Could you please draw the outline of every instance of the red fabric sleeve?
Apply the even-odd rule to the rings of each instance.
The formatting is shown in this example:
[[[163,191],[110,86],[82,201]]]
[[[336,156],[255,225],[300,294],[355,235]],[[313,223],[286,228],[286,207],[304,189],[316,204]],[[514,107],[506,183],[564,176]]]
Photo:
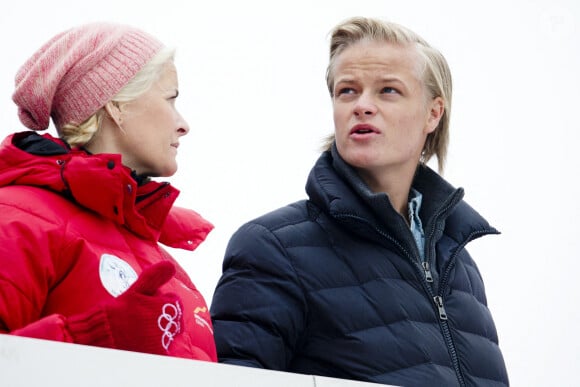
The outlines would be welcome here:
[[[57,314],[53,314],[32,323],[24,327],[6,333],[19,336],[42,339],[65,342],[73,342],[72,338],[65,327],[65,318],[62,316]]]

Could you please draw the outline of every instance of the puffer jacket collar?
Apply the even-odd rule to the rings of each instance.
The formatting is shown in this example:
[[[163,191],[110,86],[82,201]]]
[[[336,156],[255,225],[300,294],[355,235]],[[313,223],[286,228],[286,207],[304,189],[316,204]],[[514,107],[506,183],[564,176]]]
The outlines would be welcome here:
[[[10,185],[24,185],[41,187],[63,195],[78,204],[118,224],[122,225],[143,238],[156,240],[173,247],[179,247],[193,250],[214,227],[197,213],[183,209],[171,211],[179,191],[169,184],[150,181],[139,187],[129,168],[122,165],[120,154],[103,154],[91,155],[81,149],[70,149],[62,140],[54,138],[48,134],[40,135],[31,131],[16,133],[7,137],[0,146],[0,187]],[[171,224],[171,231],[163,230],[166,223]],[[25,150],[16,145],[26,143]]]
[[[372,238],[380,243],[386,237],[409,255],[417,255],[416,245],[405,220],[393,207],[386,193],[373,193],[357,174],[355,170],[341,158],[334,144],[330,150],[323,153],[317,161],[308,178],[306,189],[311,201],[326,212],[364,238]],[[424,223],[425,235],[438,238],[444,230],[450,236],[459,243],[466,243],[468,239],[489,233],[498,233],[495,229],[463,200],[464,192],[462,188],[456,189],[427,166],[421,165],[418,169],[412,186],[423,194],[424,199],[420,215]]]

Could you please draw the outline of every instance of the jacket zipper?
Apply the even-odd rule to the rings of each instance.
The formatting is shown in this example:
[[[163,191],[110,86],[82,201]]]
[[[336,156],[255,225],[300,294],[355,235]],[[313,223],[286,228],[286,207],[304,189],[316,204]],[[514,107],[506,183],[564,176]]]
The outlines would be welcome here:
[[[449,326],[447,314],[444,305],[442,294],[446,284],[444,284],[440,279],[439,295],[436,296],[430,284],[434,282],[432,276],[427,259],[424,265],[419,265],[417,260],[412,259],[411,255],[403,249],[408,257],[414,265],[422,281],[421,281],[426,292],[433,302],[437,310],[441,332],[450,355],[452,364],[459,384],[462,387],[466,386],[462,371],[461,370],[457,353],[456,348],[451,335],[451,330]],[[454,265],[449,265],[448,268],[452,267]],[[451,260],[455,258],[454,254]]]
[[[465,387],[465,382],[459,365],[459,361],[454,343],[452,339],[443,302],[442,295],[436,296],[428,281],[427,272],[432,282],[431,270],[427,271],[429,265],[424,266],[419,263],[419,260],[415,259],[397,240],[382,231],[373,224],[359,217],[351,215],[341,215],[336,217],[356,219],[369,225],[378,233],[387,239],[397,247],[407,257],[414,267],[424,289],[436,307],[439,318],[439,323],[445,343],[450,354],[452,364],[460,386]],[[440,285],[440,293],[444,287]],[[452,265],[449,265],[448,268],[449,270]],[[440,214],[445,212],[441,210]],[[452,207],[448,205],[446,208]]]
[[[430,270],[430,266],[428,262],[427,261],[423,261],[425,262],[422,262],[423,271],[424,271],[425,278],[428,283],[432,283],[433,281],[433,279],[432,274]]]
[[[451,330],[447,321],[447,315],[444,306],[443,299],[444,289],[446,288],[450,273],[455,264],[457,255],[464,249],[467,244],[477,236],[487,234],[491,231],[486,230],[482,230],[470,234],[460,246],[459,245],[454,254],[450,258],[449,263],[445,269],[442,276],[440,278],[439,294],[433,298],[434,302],[438,309],[440,319],[440,323],[444,337],[448,345],[454,365],[457,362],[456,372],[461,386],[465,386],[465,381],[459,366],[458,356],[456,350],[451,334]]]
[[[461,369],[458,354],[451,333],[451,329],[449,325],[448,318],[444,305],[443,295],[447,284],[447,279],[451,269],[454,265],[455,260],[458,252],[462,250],[465,245],[469,240],[468,238],[456,251],[454,255],[450,257],[449,262],[443,276],[439,276],[439,282],[438,293],[436,296],[430,286],[429,291],[439,316],[439,323],[443,338],[446,344],[457,379],[460,386],[466,386],[464,377]],[[435,214],[433,225],[428,236],[424,241],[429,242],[429,250],[425,258],[425,262],[428,268],[430,259],[434,254],[434,235],[440,218],[458,203],[461,199],[461,195],[454,194],[448,202],[447,205]],[[430,247],[433,243],[433,248]]]
[[[429,254],[425,258],[424,264],[421,264],[419,259],[414,259],[412,255],[396,240],[365,219],[352,215],[341,215],[340,217],[355,219],[363,222],[369,225],[378,233],[393,243],[409,260],[413,265],[421,281],[422,286],[436,307],[439,318],[439,323],[443,337],[450,355],[452,364],[459,384],[462,387],[466,386],[464,378],[461,370],[455,345],[452,338],[446,312],[444,306],[442,294],[447,282],[448,276],[456,256],[476,233],[472,233],[466,241],[457,249],[455,254],[450,259],[444,277],[440,277],[439,295],[435,295],[433,290],[430,284],[433,283],[433,279],[429,264]],[[445,207],[436,214],[435,219],[440,217],[462,199],[459,195],[454,195]],[[431,241],[435,232],[434,226],[429,236],[425,241]]]

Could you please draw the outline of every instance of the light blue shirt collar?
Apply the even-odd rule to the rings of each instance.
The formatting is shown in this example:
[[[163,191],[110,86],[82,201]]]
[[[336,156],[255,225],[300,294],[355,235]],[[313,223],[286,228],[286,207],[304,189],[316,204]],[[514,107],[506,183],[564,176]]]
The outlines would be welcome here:
[[[408,208],[408,212],[409,226],[414,238],[420,255],[421,261],[425,261],[425,254],[424,249],[425,241],[424,232],[421,220],[419,214],[422,202],[422,194],[418,191],[412,188],[411,188],[409,196]]]

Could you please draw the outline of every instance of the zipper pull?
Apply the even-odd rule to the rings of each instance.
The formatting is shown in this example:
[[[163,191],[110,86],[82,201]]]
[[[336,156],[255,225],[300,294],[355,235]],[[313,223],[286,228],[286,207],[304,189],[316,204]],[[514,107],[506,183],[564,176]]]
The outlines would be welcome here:
[[[423,269],[425,273],[425,277],[427,282],[431,283],[433,282],[433,278],[431,273],[429,263],[425,261],[426,262],[422,262]]]
[[[440,319],[443,320],[447,320],[447,315],[443,304],[443,300],[441,296],[435,296],[434,299],[436,305],[438,309]]]

